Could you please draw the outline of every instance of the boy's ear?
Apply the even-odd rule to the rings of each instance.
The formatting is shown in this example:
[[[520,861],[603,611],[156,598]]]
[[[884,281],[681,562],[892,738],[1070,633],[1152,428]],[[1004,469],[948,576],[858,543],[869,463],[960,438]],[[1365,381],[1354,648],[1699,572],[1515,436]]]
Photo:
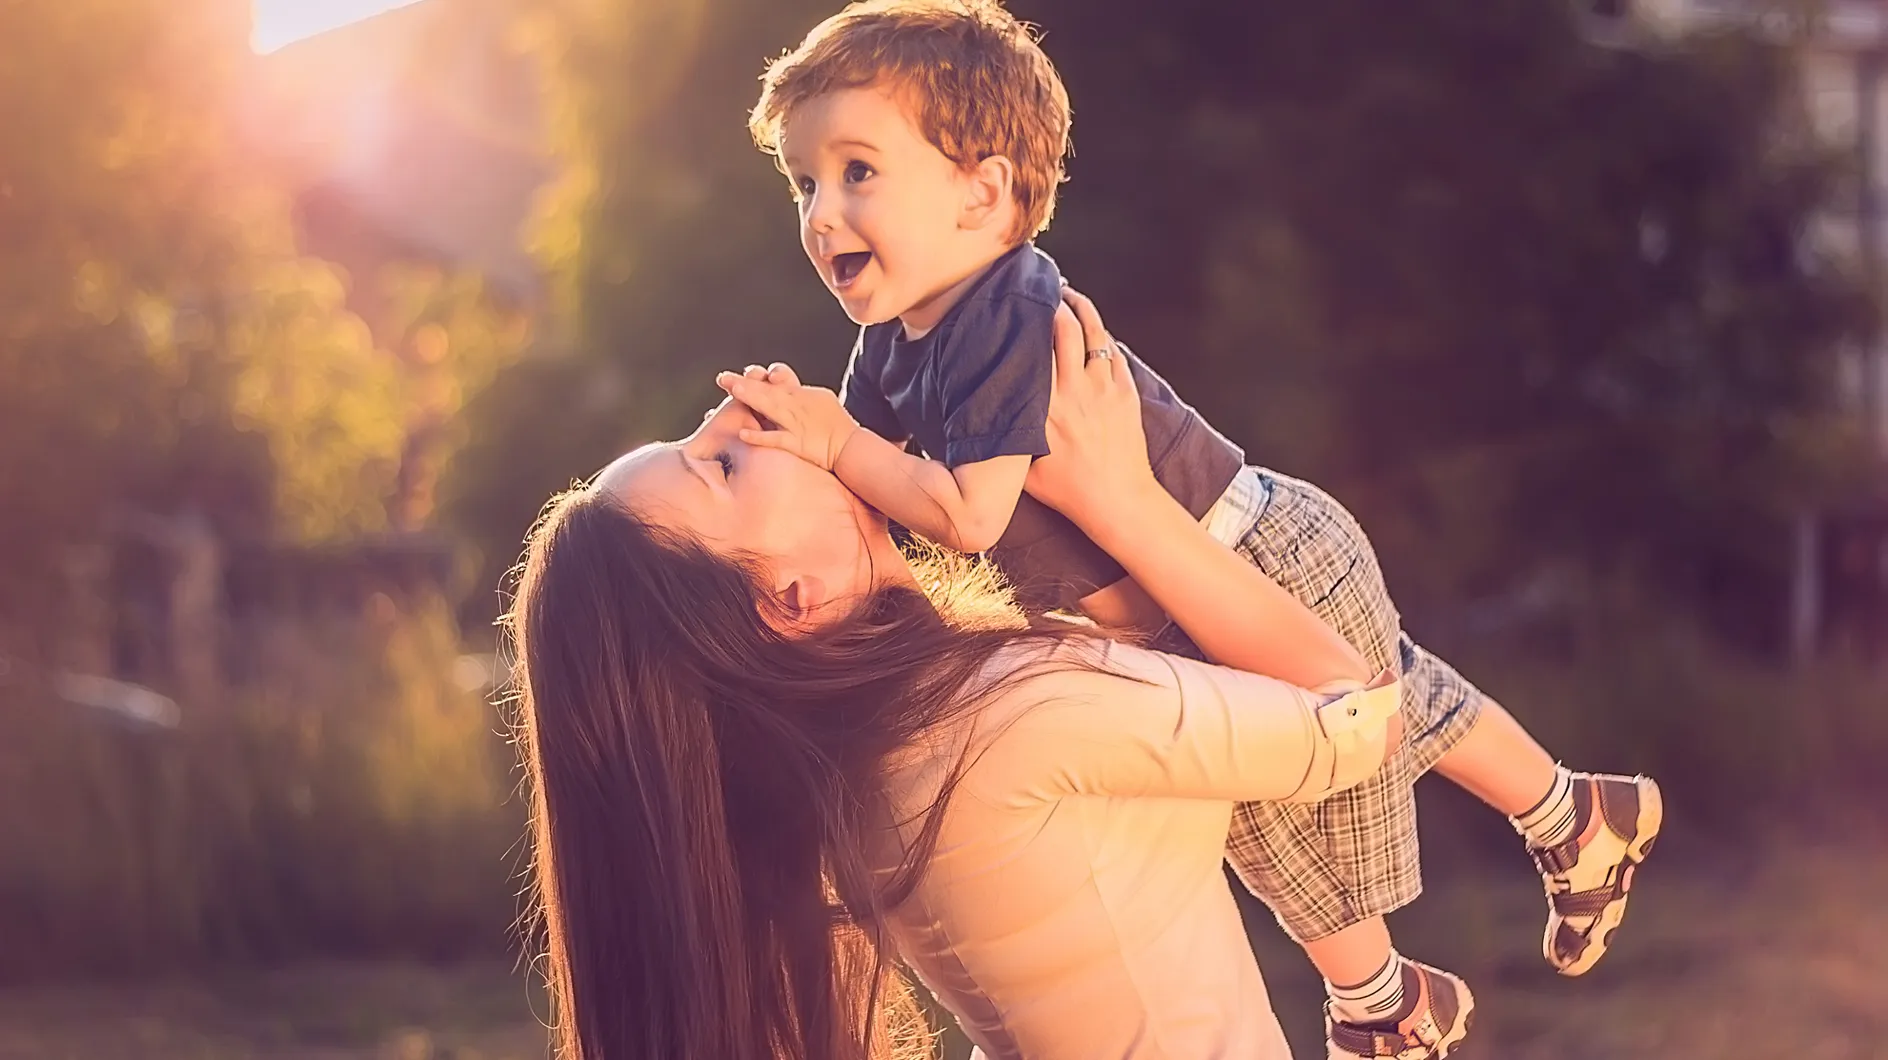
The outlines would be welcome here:
[[[1015,171],[1013,162],[1004,155],[992,155],[966,170],[966,192],[959,224],[966,229],[980,230],[994,223],[1006,221],[1008,217],[1007,207],[1011,200]]]

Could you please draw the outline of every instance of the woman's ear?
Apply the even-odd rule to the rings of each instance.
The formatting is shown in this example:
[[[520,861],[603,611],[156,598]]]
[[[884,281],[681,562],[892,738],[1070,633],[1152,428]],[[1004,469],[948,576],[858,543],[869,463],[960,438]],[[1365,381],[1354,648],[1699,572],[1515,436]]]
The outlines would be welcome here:
[[[789,620],[798,628],[810,623],[814,612],[828,601],[829,595],[823,580],[811,575],[799,575],[777,592],[784,606]]]
[[[965,171],[965,196],[959,224],[965,229],[979,230],[998,223],[1009,223],[1015,172],[1013,161],[1002,155],[991,155]]]

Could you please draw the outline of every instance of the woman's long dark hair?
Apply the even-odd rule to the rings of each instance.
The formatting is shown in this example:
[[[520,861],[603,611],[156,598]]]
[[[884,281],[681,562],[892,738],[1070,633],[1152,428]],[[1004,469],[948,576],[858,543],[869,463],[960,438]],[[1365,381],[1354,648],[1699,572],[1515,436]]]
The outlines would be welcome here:
[[[883,776],[889,755],[995,690],[981,678],[993,651],[1020,639],[1069,635],[1008,622],[966,621],[915,590],[885,589],[808,633],[788,637],[758,571],[640,518],[598,490],[577,490],[555,499],[533,535],[509,620],[517,664],[517,735],[531,797],[534,882],[562,1060],[862,1060],[890,1052],[898,1011],[926,1053],[930,1043],[885,949],[883,912],[909,894],[934,847],[944,796],[933,805],[897,872],[875,875],[871,850],[884,840]]]

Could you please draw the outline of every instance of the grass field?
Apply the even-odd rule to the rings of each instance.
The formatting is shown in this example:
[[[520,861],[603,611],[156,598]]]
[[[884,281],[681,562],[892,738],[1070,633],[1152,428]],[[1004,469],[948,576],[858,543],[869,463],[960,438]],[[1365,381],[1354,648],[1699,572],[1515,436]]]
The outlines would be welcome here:
[[[1463,972],[1477,989],[1481,1015],[1475,1037],[1457,1056],[1492,1060],[1788,1058],[1792,1060],[1876,1060],[1888,1051],[1888,907],[1877,894],[1888,880],[1888,843],[1823,847],[1802,841],[1728,854],[1676,836],[1647,869],[1618,947],[1592,975],[1570,982],[1547,972],[1538,955],[1540,896],[1524,862],[1449,862],[1446,849],[1431,843],[1431,892],[1394,923],[1404,951]],[[327,965],[158,985],[65,987],[0,992],[0,1060],[541,1060],[545,1043],[524,978],[503,966],[443,968]],[[1321,1056],[1317,980],[1260,912],[1253,928],[1276,1006],[1301,1058]]]

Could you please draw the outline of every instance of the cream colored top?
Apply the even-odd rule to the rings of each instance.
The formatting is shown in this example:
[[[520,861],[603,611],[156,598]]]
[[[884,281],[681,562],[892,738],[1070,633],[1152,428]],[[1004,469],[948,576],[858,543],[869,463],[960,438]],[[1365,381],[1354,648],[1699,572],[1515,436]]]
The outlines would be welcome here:
[[[1317,697],[1273,679],[1113,644],[1104,665],[1119,674],[1061,671],[1029,678],[903,758],[892,776],[904,841],[910,842],[957,754],[968,748],[970,764],[948,805],[934,859],[915,894],[894,916],[892,930],[900,955],[953,1014],[986,1060],[1265,1060],[1290,1057],[1221,866],[1234,800],[1281,799],[1299,788],[1315,755]],[[1003,672],[1023,661],[1014,656],[995,665]]]

